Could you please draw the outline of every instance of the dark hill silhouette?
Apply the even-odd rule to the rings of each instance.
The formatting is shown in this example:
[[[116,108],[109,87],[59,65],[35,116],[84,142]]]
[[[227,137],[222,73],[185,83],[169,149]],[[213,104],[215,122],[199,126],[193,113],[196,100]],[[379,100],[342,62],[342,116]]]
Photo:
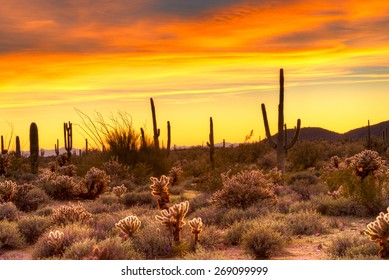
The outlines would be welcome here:
[[[299,136],[299,140],[326,140],[333,141],[343,139],[351,139],[355,140],[360,139],[365,139],[368,134],[368,129],[367,125],[362,127],[351,130],[343,134],[321,128],[317,127],[309,127],[301,128],[300,134]],[[385,129],[389,129],[389,121],[385,121],[377,124],[370,125],[370,129],[371,137],[376,138],[382,138],[382,134]],[[294,133],[294,129],[288,129],[288,139],[292,138]],[[277,134],[272,136],[275,141]]]

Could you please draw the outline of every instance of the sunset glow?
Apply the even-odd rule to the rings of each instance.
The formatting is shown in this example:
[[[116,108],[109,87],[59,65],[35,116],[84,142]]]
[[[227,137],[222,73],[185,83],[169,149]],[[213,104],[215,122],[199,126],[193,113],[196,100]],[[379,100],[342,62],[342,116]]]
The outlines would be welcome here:
[[[37,122],[41,148],[53,149],[57,138],[63,141],[62,123],[70,121],[76,124],[82,123],[75,108],[91,116],[97,111],[108,118],[120,110],[132,115],[134,128],[145,127],[150,135],[152,126],[149,98],[153,97],[157,111],[158,125],[161,129],[161,141],[166,141],[166,122],[170,121],[172,128],[172,143],[178,145],[199,145],[207,141],[209,126],[208,120],[211,115],[214,121],[216,143],[223,141],[241,143],[253,128],[255,140],[266,137],[259,104],[266,103],[272,133],[276,132],[278,93],[278,70],[283,67],[285,74],[285,117],[288,127],[293,127],[301,117],[303,127],[321,127],[338,132],[342,132],[366,125],[368,118],[372,124],[389,119],[388,101],[389,77],[389,4],[388,0],[355,1],[318,1],[292,0],[288,1],[186,0],[119,0],[115,1],[95,0],[70,1],[30,0],[1,1],[0,18],[0,134],[10,138],[10,123],[14,128],[14,135],[20,135],[23,149],[28,149],[28,130],[31,122]],[[76,125],[73,146],[79,148],[84,148],[84,137]]]

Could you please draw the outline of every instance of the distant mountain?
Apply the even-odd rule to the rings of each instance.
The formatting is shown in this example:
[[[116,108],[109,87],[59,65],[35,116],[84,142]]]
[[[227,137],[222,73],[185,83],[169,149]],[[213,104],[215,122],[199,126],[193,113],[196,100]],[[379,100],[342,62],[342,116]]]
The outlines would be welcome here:
[[[327,140],[332,141],[342,139],[363,139],[367,137],[368,133],[367,125],[362,127],[354,129],[342,134],[321,128],[317,127],[311,127],[301,128],[300,134],[299,136],[299,140]],[[389,121],[385,121],[377,124],[370,125],[370,129],[371,137],[375,137],[382,138],[382,133],[385,129],[389,129]],[[292,139],[295,129],[288,129],[287,135],[288,139]],[[271,137],[276,141],[277,134],[276,134]]]

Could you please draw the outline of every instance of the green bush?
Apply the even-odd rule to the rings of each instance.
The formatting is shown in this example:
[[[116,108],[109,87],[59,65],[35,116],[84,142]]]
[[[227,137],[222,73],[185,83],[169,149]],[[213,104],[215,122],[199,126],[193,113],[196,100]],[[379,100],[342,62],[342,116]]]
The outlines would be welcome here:
[[[51,224],[51,222],[48,218],[44,217],[34,216],[28,216],[21,218],[17,223],[20,232],[24,237],[27,242],[27,243],[31,244],[37,241],[38,238],[48,229]]]
[[[7,203],[0,204],[0,220],[1,220],[5,219],[9,221],[14,221],[18,219],[19,217],[19,212],[16,206],[11,202],[7,202]]]
[[[14,222],[10,222],[6,220],[0,220],[0,249],[3,248],[14,249],[21,248],[26,245],[25,244],[25,240],[20,232],[16,223]]]

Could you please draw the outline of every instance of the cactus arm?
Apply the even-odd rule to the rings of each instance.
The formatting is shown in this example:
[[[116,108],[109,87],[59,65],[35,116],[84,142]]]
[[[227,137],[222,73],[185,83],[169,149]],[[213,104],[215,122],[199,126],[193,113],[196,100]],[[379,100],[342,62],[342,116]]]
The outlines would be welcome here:
[[[268,122],[266,110],[265,104],[262,103],[261,105],[265,128],[266,136],[272,148],[277,148],[277,145],[272,139]]]
[[[152,113],[153,124],[154,140],[154,145],[155,149],[159,150],[159,142],[158,138],[160,134],[160,130],[157,128],[157,124],[156,115],[155,106],[152,98],[150,98],[150,101]]]
[[[301,125],[301,121],[299,118],[297,121],[297,125],[294,136],[293,137],[291,142],[290,143],[286,143],[285,148],[287,150],[291,149],[294,146],[298,139],[300,132]]]
[[[167,124],[168,135],[167,144],[167,155],[168,157],[170,153],[171,139],[171,130],[170,121],[168,121]]]

